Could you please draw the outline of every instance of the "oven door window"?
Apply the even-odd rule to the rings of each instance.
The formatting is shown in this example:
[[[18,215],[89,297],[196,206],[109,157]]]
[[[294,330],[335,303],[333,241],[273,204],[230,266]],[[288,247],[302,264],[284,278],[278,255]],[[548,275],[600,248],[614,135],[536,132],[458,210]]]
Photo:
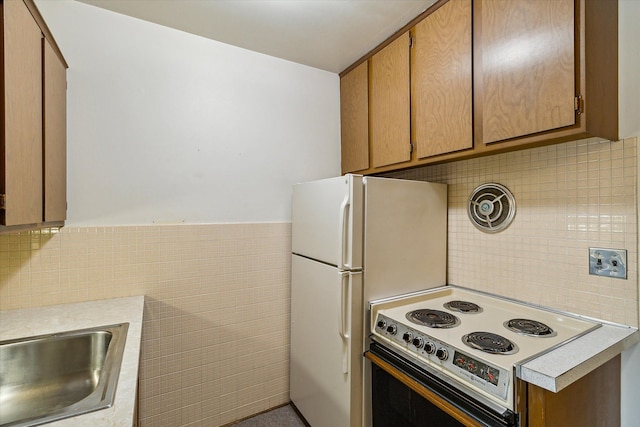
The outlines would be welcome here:
[[[372,414],[374,427],[465,427],[464,425],[409,388],[376,365],[372,363],[372,378],[373,382],[372,395]]]

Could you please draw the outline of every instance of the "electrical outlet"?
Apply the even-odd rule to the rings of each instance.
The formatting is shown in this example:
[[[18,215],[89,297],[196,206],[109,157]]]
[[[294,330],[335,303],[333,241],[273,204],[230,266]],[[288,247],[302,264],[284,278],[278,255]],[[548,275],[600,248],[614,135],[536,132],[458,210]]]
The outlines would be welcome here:
[[[614,278],[627,279],[627,251],[622,249],[589,248],[589,274]]]

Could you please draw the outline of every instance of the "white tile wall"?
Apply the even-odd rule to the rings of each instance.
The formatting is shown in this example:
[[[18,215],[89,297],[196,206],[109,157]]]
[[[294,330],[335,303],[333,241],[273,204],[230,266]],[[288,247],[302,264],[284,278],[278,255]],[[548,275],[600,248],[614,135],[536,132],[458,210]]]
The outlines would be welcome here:
[[[590,139],[387,174],[394,177],[449,183],[448,238],[448,282],[496,293],[534,303],[634,326],[638,326],[637,233],[637,138],[614,142]],[[466,207],[469,196],[477,186],[487,182],[497,182],[507,187],[515,196],[517,209],[515,219],[509,228],[497,234],[486,234],[476,229],[469,220]],[[598,277],[588,274],[588,247],[620,248],[628,251],[628,280]]]
[[[144,294],[146,298],[140,379],[140,425],[145,427],[198,426],[215,427],[288,402],[290,234],[290,223],[268,223],[264,224],[238,224],[80,228],[68,227],[60,229],[0,236],[0,310]]]

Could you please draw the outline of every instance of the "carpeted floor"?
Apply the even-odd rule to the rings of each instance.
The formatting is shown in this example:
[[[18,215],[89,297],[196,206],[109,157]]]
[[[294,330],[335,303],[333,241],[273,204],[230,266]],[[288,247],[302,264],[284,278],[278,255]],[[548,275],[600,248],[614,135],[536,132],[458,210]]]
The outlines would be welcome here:
[[[231,425],[234,427],[304,427],[308,426],[298,415],[291,405],[286,405],[238,422]]]

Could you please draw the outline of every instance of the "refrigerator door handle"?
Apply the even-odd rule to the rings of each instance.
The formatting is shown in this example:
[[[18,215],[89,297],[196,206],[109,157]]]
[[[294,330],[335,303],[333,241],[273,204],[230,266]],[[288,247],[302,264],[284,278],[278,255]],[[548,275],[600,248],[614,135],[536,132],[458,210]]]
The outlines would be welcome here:
[[[340,261],[341,265],[338,267],[341,269],[350,269],[351,267],[350,263],[346,261],[348,249],[348,232],[347,228],[348,220],[348,214],[351,206],[349,193],[347,194],[341,204],[340,208],[339,229],[341,234],[339,240],[340,246],[339,251],[340,257]]]
[[[343,341],[342,366],[343,374],[349,374],[350,344],[350,323],[351,291],[351,275],[347,273],[343,273],[342,277],[341,300],[341,306],[339,324],[339,333]]]

